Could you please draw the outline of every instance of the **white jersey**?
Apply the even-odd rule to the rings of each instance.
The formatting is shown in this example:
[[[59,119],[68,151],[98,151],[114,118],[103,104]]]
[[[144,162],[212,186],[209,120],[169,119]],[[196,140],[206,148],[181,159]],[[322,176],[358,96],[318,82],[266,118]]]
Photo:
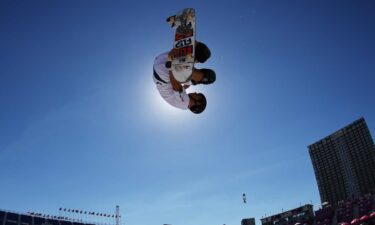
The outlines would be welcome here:
[[[169,70],[165,65],[168,59],[168,52],[167,52],[160,55],[155,59],[153,67],[154,71],[154,75],[153,79],[159,92],[163,99],[171,105],[178,108],[183,109],[188,109],[189,102],[190,100],[188,95],[185,90],[184,88],[182,92],[182,93],[173,90],[172,84],[171,84],[169,76]]]

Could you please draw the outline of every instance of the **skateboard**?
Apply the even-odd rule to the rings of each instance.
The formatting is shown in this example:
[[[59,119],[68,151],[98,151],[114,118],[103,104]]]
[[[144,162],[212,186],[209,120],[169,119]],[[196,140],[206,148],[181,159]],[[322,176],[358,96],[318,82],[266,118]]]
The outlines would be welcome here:
[[[174,51],[168,58],[170,68],[176,80],[180,82],[180,83],[184,83],[190,80],[193,71],[195,59],[195,39],[196,35],[195,28],[195,10],[192,8],[185,8],[174,15],[167,18],[167,22],[170,24],[174,31],[173,47]]]

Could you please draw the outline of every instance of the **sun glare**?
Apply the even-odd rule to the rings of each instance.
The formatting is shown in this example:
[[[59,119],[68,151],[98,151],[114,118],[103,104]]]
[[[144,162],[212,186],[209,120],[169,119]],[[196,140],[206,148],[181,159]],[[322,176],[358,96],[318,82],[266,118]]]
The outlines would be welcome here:
[[[138,115],[143,117],[145,121],[149,121],[152,123],[160,123],[164,125],[164,126],[170,124],[182,125],[187,122],[190,115],[191,114],[189,110],[182,110],[174,107],[168,104],[160,95],[152,79],[152,74],[149,68],[146,69],[140,73],[139,86],[138,90],[146,90],[141,93],[144,105],[142,115]]]

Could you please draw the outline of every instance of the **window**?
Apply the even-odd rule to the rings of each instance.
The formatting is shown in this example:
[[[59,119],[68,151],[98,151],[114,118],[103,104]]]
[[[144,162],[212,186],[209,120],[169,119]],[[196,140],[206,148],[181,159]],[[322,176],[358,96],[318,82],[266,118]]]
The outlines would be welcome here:
[[[19,215],[14,213],[7,213],[6,218],[5,225],[18,225],[18,219]]]
[[[40,217],[34,217],[34,225],[41,225],[45,223],[45,219]]]
[[[1,211],[0,212],[0,225],[2,225],[4,220],[5,214],[5,212]]]
[[[32,225],[32,218],[31,216],[21,215],[20,225]]]

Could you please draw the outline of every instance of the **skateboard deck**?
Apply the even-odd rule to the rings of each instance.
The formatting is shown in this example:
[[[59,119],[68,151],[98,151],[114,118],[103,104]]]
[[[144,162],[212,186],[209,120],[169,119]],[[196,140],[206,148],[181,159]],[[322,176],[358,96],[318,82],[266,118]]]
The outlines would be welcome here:
[[[184,83],[190,80],[193,71],[195,59],[195,39],[196,35],[195,28],[195,10],[192,8],[185,8],[174,15],[167,18],[167,22],[171,25],[174,30],[173,46],[174,50],[172,56],[171,54],[168,60],[171,62],[171,70],[176,80],[180,82],[180,83]]]

